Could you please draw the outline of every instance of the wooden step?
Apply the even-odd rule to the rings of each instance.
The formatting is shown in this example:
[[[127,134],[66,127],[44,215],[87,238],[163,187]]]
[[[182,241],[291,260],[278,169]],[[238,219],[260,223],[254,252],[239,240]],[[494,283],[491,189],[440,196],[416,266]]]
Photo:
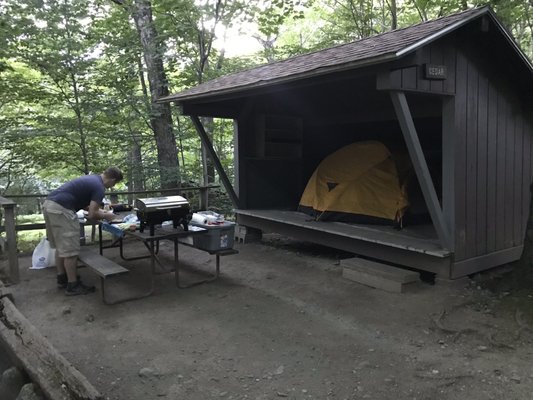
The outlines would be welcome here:
[[[343,277],[350,280],[372,287],[391,292],[402,293],[409,287],[419,281],[419,274],[416,272],[361,258],[352,258],[340,261],[343,268]]]

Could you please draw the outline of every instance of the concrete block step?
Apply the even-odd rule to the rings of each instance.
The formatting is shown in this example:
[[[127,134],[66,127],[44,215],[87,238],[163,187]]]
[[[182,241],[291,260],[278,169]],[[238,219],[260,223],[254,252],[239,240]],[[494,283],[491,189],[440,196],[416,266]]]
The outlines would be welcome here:
[[[240,243],[244,243],[257,242],[261,240],[262,234],[261,230],[256,229],[236,224],[235,227],[235,242]]]
[[[409,287],[419,281],[419,274],[416,272],[360,258],[352,258],[340,261],[343,268],[343,277],[350,280],[372,287],[391,292],[402,293]]]

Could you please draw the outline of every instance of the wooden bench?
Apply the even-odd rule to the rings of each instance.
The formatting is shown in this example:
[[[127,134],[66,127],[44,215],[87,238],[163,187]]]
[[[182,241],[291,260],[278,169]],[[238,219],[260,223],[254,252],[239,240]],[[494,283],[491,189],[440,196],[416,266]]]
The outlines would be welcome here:
[[[130,272],[130,271],[111,260],[101,255],[96,251],[91,249],[82,247],[78,258],[81,263],[89,268],[100,277],[102,297],[103,302],[108,305],[120,303],[126,301],[145,297],[153,293],[153,277],[152,280],[150,291],[139,296],[135,296],[112,301],[109,301],[106,296],[105,287],[106,278]]]

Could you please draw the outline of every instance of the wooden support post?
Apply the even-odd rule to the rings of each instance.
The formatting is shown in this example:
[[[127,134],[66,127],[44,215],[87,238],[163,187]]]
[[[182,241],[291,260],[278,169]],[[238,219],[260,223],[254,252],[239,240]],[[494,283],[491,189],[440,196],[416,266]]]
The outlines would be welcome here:
[[[202,176],[203,186],[209,185],[209,180],[208,165],[208,156],[206,146],[203,142],[201,147],[202,157]],[[208,204],[207,197],[202,197],[208,193],[200,190],[199,194],[200,198],[200,206],[202,210],[207,210]]]
[[[197,115],[191,115],[190,117],[208,153],[211,158],[220,177],[228,195],[230,198],[235,208],[239,208],[239,200],[227,175],[224,170],[220,161],[205,130],[202,124],[199,119]]]
[[[199,190],[199,204],[200,210],[207,210],[208,206],[208,188],[206,187],[201,187]]]
[[[444,216],[432,180],[423,152],[404,92],[392,91],[390,93],[394,107],[408,150],[413,165],[426,203],[428,207],[433,223],[441,244],[443,248],[452,249],[451,242]]]
[[[17,283],[20,281],[17,248],[17,238],[15,216],[15,211],[16,203],[8,199],[2,198],[0,196],[0,204],[4,210],[4,220],[6,236],[6,245],[8,257],[10,280],[13,283]]]

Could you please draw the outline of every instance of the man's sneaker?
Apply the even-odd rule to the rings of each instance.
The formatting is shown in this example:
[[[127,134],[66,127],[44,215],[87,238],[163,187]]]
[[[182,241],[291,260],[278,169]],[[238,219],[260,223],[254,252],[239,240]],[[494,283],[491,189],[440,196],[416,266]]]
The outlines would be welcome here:
[[[68,281],[66,273],[62,274],[58,274],[57,277],[57,284],[58,288],[62,289],[66,289]]]
[[[65,289],[67,288],[68,280],[66,273],[64,274],[58,274],[57,277],[57,287],[60,289]],[[80,283],[81,283],[81,278],[78,274],[77,276],[77,282]]]
[[[90,292],[90,293],[94,293],[96,291],[96,287],[91,285],[92,286],[86,285],[81,281],[81,280],[79,276],[78,277],[78,282],[77,280],[78,285],[79,285]]]
[[[66,288],[65,293],[68,296],[83,295],[95,292],[95,287],[93,286],[89,286],[85,285],[80,281],[78,281],[74,283],[68,283]]]

